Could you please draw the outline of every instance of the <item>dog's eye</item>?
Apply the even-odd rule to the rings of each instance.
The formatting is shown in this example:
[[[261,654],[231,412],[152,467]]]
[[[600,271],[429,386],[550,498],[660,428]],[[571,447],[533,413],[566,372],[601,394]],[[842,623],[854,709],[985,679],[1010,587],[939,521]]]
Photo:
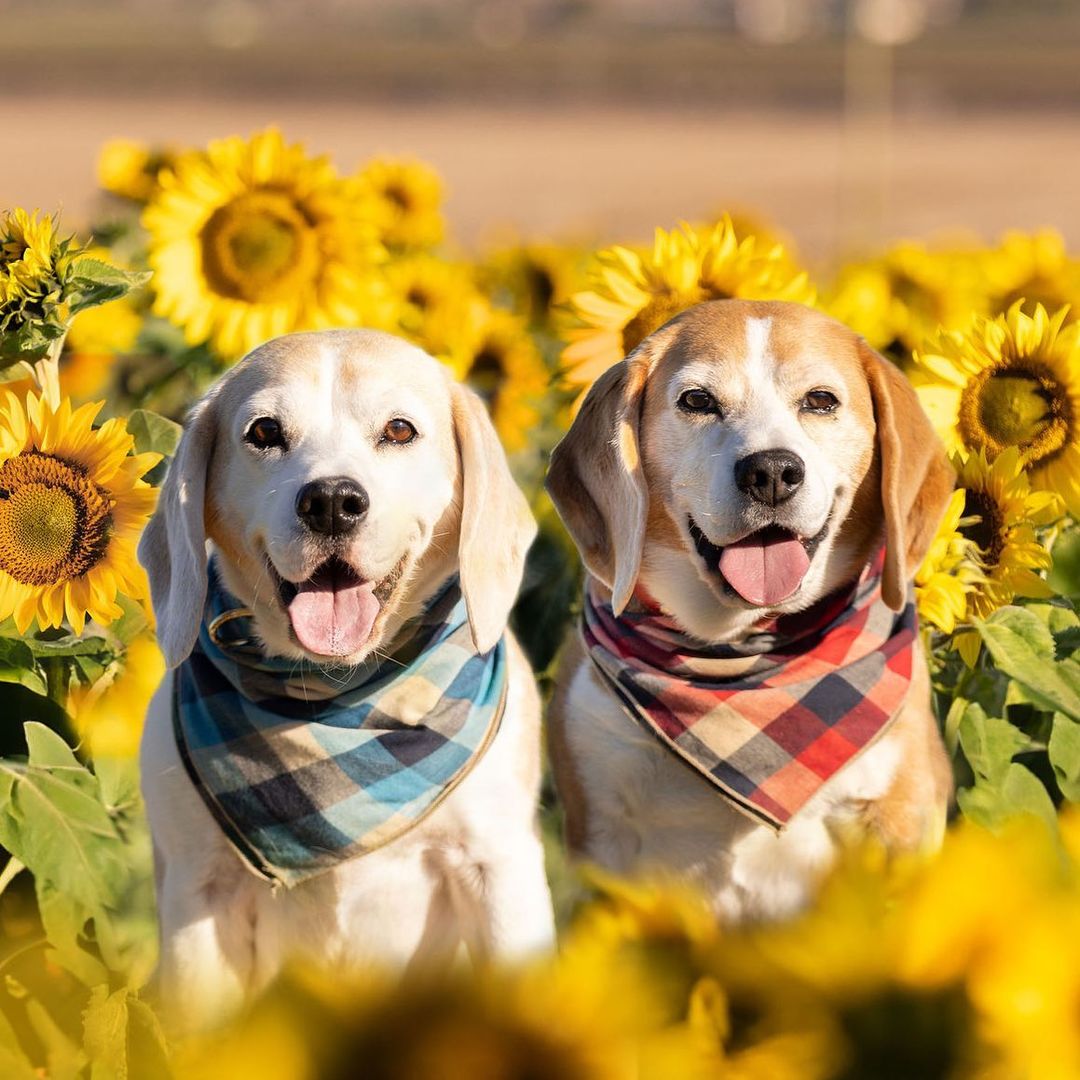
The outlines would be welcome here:
[[[275,419],[268,417],[260,417],[253,421],[247,431],[245,438],[250,444],[260,449],[278,448],[285,449],[286,444],[280,423]]]
[[[803,411],[821,414],[832,413],[839,405],[839,401],[835,395],[826,390],[818,389],[808,392],[805,396],[802,403]]]
[[[694,413],[718,412],[719,408],[715,398],[707,391],[700,388],[692,388],[684,391],[679,397],[677,403],[683,411]]]
[[[399,445],[410,443],[417,435],[415,427],[409,422],[400,418],[395,418],[388,422],[383,432],[383,441],[394,443]]]

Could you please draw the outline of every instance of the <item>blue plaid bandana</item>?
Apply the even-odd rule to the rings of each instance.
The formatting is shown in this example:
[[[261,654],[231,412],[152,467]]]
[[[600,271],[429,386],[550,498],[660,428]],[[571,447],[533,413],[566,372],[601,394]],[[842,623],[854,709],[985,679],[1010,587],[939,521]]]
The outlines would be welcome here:
[[[386,653],[354,668],[336,668],[266,656],[251,635],[250,613],[225,591],[211,565],[207,607],[195,650],[176,672],[174,726],[179,751],[194,784],[228,839],[258,875],[289,887],[379,847],[405,833],[435,809],[479,760],[499,727],[506,698],[507,672],[505,639],[484,656],[475,652],[458,581],[454,578],[420,616],[404,626]]]

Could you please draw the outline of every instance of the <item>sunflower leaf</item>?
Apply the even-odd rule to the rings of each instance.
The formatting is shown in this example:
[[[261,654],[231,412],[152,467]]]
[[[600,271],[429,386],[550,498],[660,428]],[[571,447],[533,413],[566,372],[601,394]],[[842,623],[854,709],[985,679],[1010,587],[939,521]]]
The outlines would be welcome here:
[[[84,1048],[91,1062],[92,1080],[126,1080],[128,1075],[127,1044],[129,1017],[127,988],[122,988],[110,994],[108,984],[95,986],[83,1015],[83,1028]]]
[[[154,452],[169,458],[174,454],[183,430],[180,424],[147,409],[136,409],[129,414],[126,422],[127,432],[133,436],[137,453]]]
[[[24,724],[29,754],[26,763],[7,758],[0,759],[0,842],[35,875],[93,912],[116,905],[125,873],[125,850],[120,835],[101,800],[98,780],[79,762],[63,739],[41,723]]]
[[[971,703],[965,710],[959,724],[958,730],[960,744],[968,761],[978,778],[997,784],[1003,780],[1015,754],[1030,747],[1031,741],[1028,737],[1003,718],[989,715],[976,703]]]
[[[117,299],[150,280],[150,273],[127,271],[100,260],[92,258],[79,258],[73,262],[66,283],[65,293],[68,300],[71,314]]]
[[[1050,711],[1060,711],[1080,721],[1080,664],[1075,659],[1055,660],[1055,641],[1048,627],[1034,613],[1018,607],[1005,607],[996,612],[989,620],[972,620],[998,669],[1021,685],[1032,703]]]
[[[1014,762],[1008,766],[999,783],[981,782],[972,787],[958,791],[957,802],[965,818],[991,829],[998,829],[1011,819],[1021,814],[1033,815],[1046,823],[1052,831],[1056,831],[1056,812],[1052,801],[1041,781],[1023,765]]]
[[[1054,713],[1053,726],[1049,742],[1049,758],[1053,768],[1058,785],[1066,799],[1072,802],[1080,802],[1080,723],[1060,713]]]
[[[21,685],[37,695],[46,696],[48,691],[45,680],[32,651],[25,642],[11,638],[0,638],[0,682],[9,682]]]

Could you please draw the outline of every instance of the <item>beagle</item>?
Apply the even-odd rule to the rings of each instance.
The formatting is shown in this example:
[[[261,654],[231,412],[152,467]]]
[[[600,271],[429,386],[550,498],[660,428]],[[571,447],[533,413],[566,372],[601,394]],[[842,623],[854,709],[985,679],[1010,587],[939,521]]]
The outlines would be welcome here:
[[[851,330],[817,311],[794,303],[721,300],[695,306],[669,322],[598,379],[550,462],[547,486],[588,570],[583,635],[564,649],[549,717],[549,749],[571,850],[618,873],[665,870],[697,882],[729,920],[779,917],[800,909],[837,851],[838,837],[866,829],[892,848],[913,848],[939,841],[952,788],[950,766],[931,711],[929,682],[916,631],[908,584],[928,548],[955,481],[946,456],[906,379]]]
[[[261,346],[219,380],[192,412],[138,553],[149,577],[160,643],[170,669],[150,706],[141,751],[142,783],[153,840],[161,936],[160,981],[179,1027],[203,1027],[269,981],[287,959],[298,956],[345,970],[435,960],[465,945],[473,956],[516,957],[549,947],[555,932],[536,817],[539,781],[539,699],[529,665],[506,626],[536,527],[481,402],[425,353],[389,335],[372,331],[336,330],[288,335]]]

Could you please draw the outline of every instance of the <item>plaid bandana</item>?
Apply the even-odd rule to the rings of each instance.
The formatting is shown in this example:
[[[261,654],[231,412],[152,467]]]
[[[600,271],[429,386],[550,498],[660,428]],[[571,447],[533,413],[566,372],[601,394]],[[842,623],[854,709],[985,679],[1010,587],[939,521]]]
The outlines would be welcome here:
[[[619,618],[591,580],[585,594],[583,637],[594,665],[630,715],[715,786],[737,808],[778,831],[831,778],[887,729],[906,697],[911,677],[917,616],[911,599],[898,616],[881,599],[880,566],[868,568],[856,584],[839,591],[800,614],[780,616],[738,644],[705,645],[686,635],[668,618],[634,603]]]
[[[249,612],[223,589],[212,566],[207,607],[196,648],[177,671],[173,724],[181,756],[197,789],[233,846],[262,877],[290,886],[390,842],[418,823],[447,796],[485,752],[501,721],[507,686],[506,647],[502,640],[485,656],[475,652],[457,579],[453,579],[423,614],[403,627],[389,653],[353,668],[334,668],[266,656],[250,636]]]

